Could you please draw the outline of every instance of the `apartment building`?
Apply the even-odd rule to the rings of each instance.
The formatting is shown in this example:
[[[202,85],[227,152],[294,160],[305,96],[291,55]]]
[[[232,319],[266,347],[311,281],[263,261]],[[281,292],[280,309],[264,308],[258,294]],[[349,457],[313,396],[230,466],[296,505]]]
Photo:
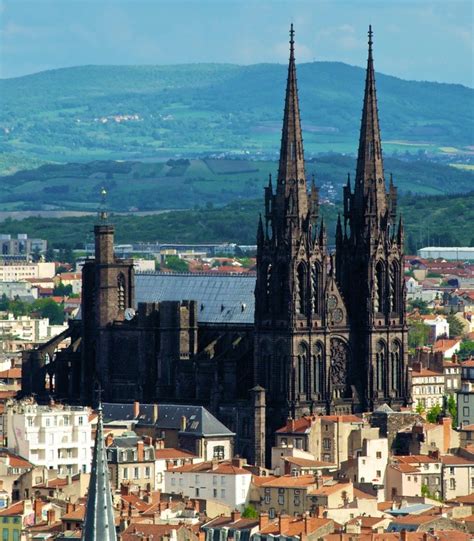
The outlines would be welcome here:
[[[21,401],[10,400],[6,403],[4,415],[4,431],[6,435],[6,447],[35,465],[57,470],[60,475],[73,475],[80,472],[89,473],[91,464],[92,426],[89,408],[78,406],[68,406],[53,404],[47,406],[39,405],[29,398]]]

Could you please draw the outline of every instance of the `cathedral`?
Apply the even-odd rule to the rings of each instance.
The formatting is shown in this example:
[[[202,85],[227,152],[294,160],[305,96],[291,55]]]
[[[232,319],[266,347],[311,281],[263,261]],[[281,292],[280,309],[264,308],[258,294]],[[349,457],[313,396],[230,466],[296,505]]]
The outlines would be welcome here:
[[[236,433],[236,452],[263,466],[272,442],[273,432],[288,419],[307,414],[337,414],[370,411],[387,402],[394,410],[409,403],[403,250],[404,235],[401,219],[397,222],[397,192],[390,177],[388,190],[384,172],[377,104],[371,27],[369,31],[368,56],[356,173],[352,182],[349,176],[343,191],[344,213],[338,218],[334,253],[329,250],[325,226],[319,212],[318,190],[313,180],[309,187],[306,176],[294,50],[294,30],[290,30],[290,51],[278,174],[265,188],[264,208],[257,227],[257,276],[196,274],[134,273],[133,260],[119,259],[114,255],[114,228],[103,211],[95,227],[95,256],[84,265],[81,317],[71,322],[68,331],[24,356],[23,392],[45,400],[51,396],[72,402],[95,404],[99,386],[106,402],[131,402],[185,403],[205,405]],[[57,344],[67,337],[70,347],[57,351]]]

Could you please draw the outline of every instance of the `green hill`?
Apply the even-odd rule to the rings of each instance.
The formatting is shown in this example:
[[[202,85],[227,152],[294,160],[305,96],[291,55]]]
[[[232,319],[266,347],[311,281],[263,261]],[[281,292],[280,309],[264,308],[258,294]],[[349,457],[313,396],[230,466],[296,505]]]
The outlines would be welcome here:
[[[213,152],[236,152],[273,157],[278,152],[287,66],[271,64],[244,66],[224,64],[196,64],[167,66],[87,66],[54,70],[17,78],[0,80],[2,103],[0,111],[0,149],[3,155],[0,165],[8,171],[11,157],[18,169],[18,158],[61,162],[100,159],[142,159],[146,157],[170,157],[180,153],[190,156]],[[473,144],[473,90],[459,85],[407,81],[378,73],[377,85],[385,153],[419,151],[456,153]],[[364,69],[334,62],[317,62],[298,65],[299,88],[306,154],[331,151],[354,153],[356,149],[364,82]]]
[[[102,161],[65,164],[47,164],[35,169],[0,177],[0,210],[93,210],[97,208],[100,188],[104,186],[109,190],[108,206],[117,211],[138,210],[179,209],[210,205],[221,206],[240,199],[261,198],[270,173],[276,175],[278,164],[270,160],[263,161],[216,159],[177,159],[159,163]],[[437,195],[471,191],[473,186],[473,172],[429,161],[414,160],[408,161],[392,158],[385,158],[386,174],[393,173],[394,181],[402,194],[408,192]],[[308,177],[314,174],[322,199],[334,201],[342,197],[342,185],[346,183],[347,173],[355,170],[355,159],[349,156],[329,155],[307,160],[306,169]]]
[[[235,242],[243,244],[255,244],[258,214],[263,211],[261,198],[257,200],[233,202],[224,207],[169,212],[157,215],[139,216],[133,214],[112,216],[111,220],[116,226],[116,240],[120,243],[157,241],[162,242],[198,243],[213,242]],[[406,250],[412,254],[416,249],[427,245],[474,246],[474,231],[465,225],[474,222],[474,191],[464,195],[438,196],[424,196],[407,195],[400,198],[399,207],[404,219],[406,234]],[[23,233],[45,239],[57,247],[64,246],[81,248],[84,242],[93,241],[92,233],[95,216],[53,219],[33,217],[17,221],[9,219],[2,223],[2,232],[12,234]],[[335,227],[339,206],[326,204],[321,206],[321,212],[328,227],[328,239],[331,244],[334,240]]]

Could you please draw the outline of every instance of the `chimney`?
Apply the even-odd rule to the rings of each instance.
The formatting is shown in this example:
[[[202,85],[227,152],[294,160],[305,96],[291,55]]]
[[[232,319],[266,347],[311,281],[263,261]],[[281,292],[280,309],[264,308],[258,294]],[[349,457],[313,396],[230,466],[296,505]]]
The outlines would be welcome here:
[[[269,521],[269,517],[268,513],[260,513],[259,518],[259,530],[263,529],[264,528],[268,525]]]
[[[153,414],[152,421],[155,425],[158,420],[158,404],[153,404]]]
[[[55,521],[55,513],[54,509],[49,509],[47,512],[47,524],[50,525],[54,523]]]
[[[450,417],[443,417],[440,422],[442,424],[443,428],[443,452],[446,454],[451,446],[451,437],[452,421]]]
[[[133,406],[133,414],[134,418],[137,418],[140,414],[140,404],[138,401],[134,401]]]
[[[33,506],[35,518],[35,524],[41,522],[42,520],[42,514],[43,502],[39,499],[35,499],[34,502]]]
[[[243,467],[245,463],[245,459],[239,457],[239,456],[235,456],[237,457],[232,458],[232,465],[238,468],[243,468]]]
[[[309,513],[305,513],[303,518],[304,522],[304,532],[307,536],[310,532],[309,533],[310,526],[310,518],[308,514]]]
[[[287,532],[289,525],[291,517],[288,515],[279,514],[278,521],[279,534],[281,535],[285,532]]]
[[[231,518],[232,522],[235,522],[241,518],[241,513],[237,510],[235,510],[231,512]]]
[[[160,439],[156,439],[154,442],[155,450],[164,449],[164,440]]]
[[[187,421],[186,416],[182,416],[181,419],[181,431],[186,431]]]
[[[315,474],[315,478],[316,488],[318,489],[322,487],[324,483],[323,482],[322,474],[320,470],[316,470]]]
[[[144,460],[144,442],[141,440],[140,439],[137,443],[137,461],[139,462],[143,462]]]
[[[290,416],[287,420],[287,425],[289,432],[294,432],[295,426],[294,419],[291,417]]]

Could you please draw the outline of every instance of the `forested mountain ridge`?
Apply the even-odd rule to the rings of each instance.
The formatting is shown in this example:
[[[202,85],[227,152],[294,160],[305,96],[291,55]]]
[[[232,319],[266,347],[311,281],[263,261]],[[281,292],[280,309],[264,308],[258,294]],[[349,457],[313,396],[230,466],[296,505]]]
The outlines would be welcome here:
[[[18,78],[0,80],[2,107],[0,111],[0,149],[5,155],[52,161],[92,160],[97,158],[132,159],[161,156],[172,157],[179,153],[191,156],[212,152],[264,153],[268,158],[278,153],[287,66],[276,64],[261,64],[246,66],[226,64],[194,64],[167,66],[86,66],[53,70]],[[444,148],[447,152],[462,151],[473,144],[473,90],[461,85],[408,81],[377,73],[377,91],[385,153],[423,150],[434,153]],[[298,65],[298,81],[306,154],[330,151],[356,153],[364,84],[364,69],[336,62],[312,62]]]

